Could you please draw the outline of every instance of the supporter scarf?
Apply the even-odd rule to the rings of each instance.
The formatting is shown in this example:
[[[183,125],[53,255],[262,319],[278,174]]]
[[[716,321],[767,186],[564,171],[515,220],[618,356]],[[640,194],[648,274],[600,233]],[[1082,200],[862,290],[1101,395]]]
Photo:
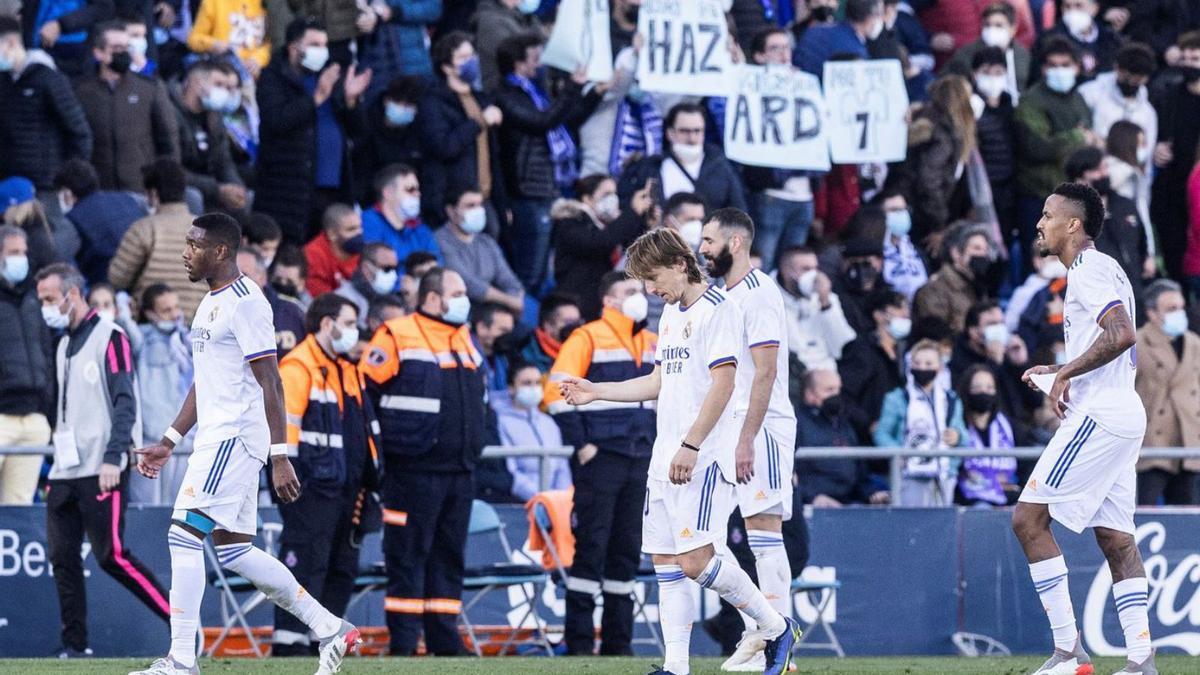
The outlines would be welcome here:
[[[662,115],[648,94],[647,95],[640,103],[632,103],[627,99],[623,99],[618,105],[608,167],[610,176],[618,177],[628,161],[636,155],[647,156],[662,154]]]
[[[965,499],[982,501],[1001,506],[1007,504],[1007,497],[1003,488],[1004,484],[1015,482],[1017,463],[1014,457],[995,456],[966,458],[962,464],[958,487]],[[1012,427],[1004,414],[997,412],[989,424],[986,443],[973,424],[968,426],[972,449],[1002,450],[1014,448]]]
[[[578,177],[578,170],[576,166],[576,146],[565,126],[560,125],[548,130],[546,137],[555,173],[555,182],[558,187],[565,190],[571,188]],[[506,79],[510,83],[522,89],[531,99],[538,111],[544,111],[550,108],[551,102],[537,84],[529,79],[510,73]]]
[[[908,403],[905,428],[904,447],[926,450],[943,448],[942,433],[947,428],[951,411],[948,393],[935,382],[931,394],[918,387],[910,376],[907,386]],[[950,458],[909,457],[906,461],[904,472],[905,478],[946,480],[949,476]]]

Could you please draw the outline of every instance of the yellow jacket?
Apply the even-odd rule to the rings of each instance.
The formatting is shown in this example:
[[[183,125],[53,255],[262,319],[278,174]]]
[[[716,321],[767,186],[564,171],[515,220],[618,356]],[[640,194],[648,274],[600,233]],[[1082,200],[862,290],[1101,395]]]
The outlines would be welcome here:
[[[199,53],[209,53],[215,41],[225,41],[243,62],[253,60],[262,68],[270,61],[271,47],[266,37],[266,13],[261,0],[203,0],[186,44],[191,51]]]

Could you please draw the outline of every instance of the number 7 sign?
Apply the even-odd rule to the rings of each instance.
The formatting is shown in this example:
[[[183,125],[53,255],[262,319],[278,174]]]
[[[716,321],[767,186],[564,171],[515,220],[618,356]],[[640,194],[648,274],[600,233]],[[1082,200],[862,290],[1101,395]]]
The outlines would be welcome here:
[[[823,77],[824,94],[828,109],[828,127],[832,162],[844,164],[901,161],[907,156],[907,128],[904,117],[908,99],[899,62],[893,59],[882,60],[831,62],[825,63]]]

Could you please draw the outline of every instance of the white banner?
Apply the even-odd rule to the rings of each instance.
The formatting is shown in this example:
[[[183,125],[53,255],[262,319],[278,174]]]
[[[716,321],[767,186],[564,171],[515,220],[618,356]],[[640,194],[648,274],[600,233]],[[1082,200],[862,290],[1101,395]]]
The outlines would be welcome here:
[[[554,26],[541,58],[542,63],[571,73],[581,65],[587,64],[587,80],[594,82],[609,82],[613,76],[613,56],[611,50],[609,0],[563,0],[559,5]]]
[[[791,169],[830,170],[830,164],[825,106],[820,82],[814,75],[786,66],[764,66],[738,65],[732,69],[735,91],[726,101],[725,118],[725,153],[729,159],[749,165]]]
[[[639,54],[637,75],[640,87],[646,91],[704,96],[727,96],[730,90],[728,75],[732,65],[727,42],[727,24],[720,0],[643,0],[639,12],[638,30],[644,41]]]
[[[858,61],[827,61],[824,65],[823,77],[825,102],[829,110],[828,129],[832,161],[841,164],[854,164],[872,162],[892,162],[905,160],[908,136],[905,116],[909,102],[899,61],[892,59]]]

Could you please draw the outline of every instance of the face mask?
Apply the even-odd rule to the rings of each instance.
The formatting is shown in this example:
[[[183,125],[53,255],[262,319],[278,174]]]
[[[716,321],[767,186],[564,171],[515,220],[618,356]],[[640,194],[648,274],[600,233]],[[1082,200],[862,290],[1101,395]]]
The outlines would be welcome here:
[[[469,298],[465,295],[447,299],[447,309],[443,314],[443,320],[451,324],[460,325],[466,322],[469,316],[471,305]]]
[[[895,236],[905,236],[911,231],[912,221],[910,212],[906,209],[886,212],[886,224],[889,232]]]
[[[5,256],[3,263],[3,276],[5,280],[14,285],[23,281],[27,278],[29,270],[29,262],[27,256],[21,255]]]
[[[409,220],[417,218],[420,213],[421,202],[419,198],[409,195],[405,195],[401,200],[399,206],[399,214],[402,219]]]
[[[564,342],[571,334],[574,330],[583,325],[583,321],[573,321],[563,325],[557,332],[557,336],[556,339],[560,342]]]
[[[229,91],[222,87],[213,87],[203,96],[201,101],[203,108],[209,111],[224,112],[227,107],[231,97]]]
[[[981,39],[986,46],[1007,49],[1011,40],[1011,30],[998,26],[987,26],[981,29]]]
[[[378,294],[390,294],[395,287],[398,277],[398,273],[396,269],[386,271],[382,270],[377,271],[374,278],[371,283],[372,289]]]
[[[132,56],[127,52],[117,52],[112,55],[109,68],[116,73],[123,74],[129,71],[132,64]]]
[[[841,394],[838,394],[825,399],[820,406],[821,413],[828,418],[832,419],[836,419],[840,417],[844,409],[844,405]]]
[[[1200,80],[1200,67],[1192,67],[1180,67],[1179,70],[1183,77],[1186,84],[1191,85]]]
[[[1109,177],[1105,176],[1092,182],[1091,185],[1100,195],[1107,195],[1111,190],[1111,183]]]
[[[1135,97],[1140,89],[1140,85],[1138,85],[1117,80],[1116,83],[1121,95],[1125,98],[1131,98]]]
[[[827,6],[819,6],[811,10],[811,15],[813,20],[818,23],[827,23],[833,20],[835,12],[834,8]]]
[[[626,298],[622,303],[621,310],[622,314],[636,323],[645,320],[648,313],[648,298],[642,293],[637,293]]]
[[[463,215],[463,220],[460,226],[463,231],[469,234],[477,234],[481,232],[485,229],[487,221],[485,208],[480,206],[467,210]]]
[[[979,95],[972,93],[969,99],[969,103],[972,109],[973,115],[977,121],[985,111],[987,106],[985,101]]]
[[[875,40],[880,36],[884,28],[884,22],[881,16],[870,30],[867,36],[869,40]]]
[[[480,64],[478,56],[474,55],[458,67],[458,78],[469,84],[473,84],[477,83],[481,75]]]
[[[106,320],[111,322],[115,321],[116,317],[115,310],[109,309],[104,310],[97,310],[97,315],[102,318]]]
[[[815,284],[819,271],[814,269],[802,273],[797,281],[797,290],[804,296],[809,297],[813,295],[815,288]]]
[[[153,29],[153,35],[156,45],[162,45],[166,43],[170,40],[170,32],[160,26],[155,26]]]
[[[1069,92],[1074,88],[1077,75],[1075,68],[1070,66],[1048,68],[1045,74],[1046,85],[1053,91],[1064,94]]]
[[[982,96],[989,99],[998,97],[1005,91],[1007,84],[1006,77],[997,75],[979,75],[975,77],[976,87]]]
[[[679,226],[679,233],[691,249],[696,249],[701,245],[702,229],[703,225],[701,221],[697,220],[692,220],[686,222]]]
[[[1175,338],[1182,335],[1187,331],[1188,325],[1188,320],[1185,310],[1180,309],[1165,314],[1163,318],[1163,323],[1162,330],[1170,337]]]
[[[968,269],[973,279],[978,282],[985,280],[991,267],[991,260],[986,256],[971,256],[968,261]]]
[[[174,321],[162,320],[154,322],[154,326],[160,331],[167,334],[173,333],[178,328],[178,323]]]
[[[242,99],[239,92],[230,93],[227,98],[226,103],[222,111],[227,114],[231,114],[237,112],[241,106]]]
[[[1067,269],[1063,263],[1056,257],[1050,257],[1044,259],[1039,275],[1045,279],[1052,280],[1065,278],[1067,274]]]
[[[348,328],[342,327],[340,338],[334,338],[331,342],[331,346],[336,354],[346,354],[357,344],[359,336],[359,331],[357,327],[352,327]]]
[[[319,72],[327,63],[329,56],[329,51],[327,47],[317,46],[307,46],[304,50],[300,64],[304,69],[314,73]]]
[[[299,297],[299,290],[295,285],[289,282],[280,281],[272,282],[272,286],[279,294],[295,298]]]
[[[1067,359],[1065,351],[1055,351],[1055,365],[1064,365],[1067,363]]]
[[[142,37],[132,37],[130,39],[128,49],[131,54],[141,58],[145,56],[148,48],[148,42],[146,38]]]
[[[1063,13],[1062,17],[1062,21],[1069,31],[1077,35],[1088,32],[1093,22],[1092,16],[1085,11],[1081,10],[1070,10]]]
[[[405,127],[412,123],[415,118],[416,110],[411,107],[389,101],[385,103],[385,115],[388,123],[394,126]]]
[[[1137,161],[1139,165],[1145,165],[1150,158],[1151,154],[1151,151],[1149,147],[1139,147],[1136,152]]]
[[[519,387],[516,392],[514,398],[519,405],[526,408],[535,408],[539,406],[543,398],[543,388],[535,385]]]
[[[996,395],[989,393],[970,393],[966,398],[966,402],[968,409],[974,412],[984,413],[992,411],[996,403]]]
[[[365,245],[364,237],[361,233],[342,242],[341,246],[344,251],[352,255],[361,253]]]
[[[541,0],[519,0],[517,8],[522,14],[532,14],[537,11],[541,3]]]
[[[65,217],[70,211],[73,207],[73,204],[68,204],[63,192],[59,192],[57,195],[57,200],[60,211]]]
[[[57,330],[66,328],[69,323],[69,314],[61,310],[59,306],[48,306],[44,305],[41,307],[42,317],[49,328]]]
[[[609,222],[615,220],[620,214],[619,199],[615,192],[602,198],[596,203],[595,210],[597,215],[602,221]]]
[[[930,369],[914,369],[916,368],[910,370],[912,376],[915,383],[919,386],[924,387],[931,383],[937,376],[939,372],[938,370]]]
[[[0,72],[10,72],[15,69],[14,59],[10,56],[1,52],[0,53]]]
[[[860,261],[851,265],[846,272],[846,278],[851,289],[861,292],[864,292],[872,286],[878,275],[878,273],[872,264],[868,261]]]
[[[984,327],[983,331],[983,335],[985,342],[1007,344],[1009,337],[1009,332],[1005,324],[999,323]]]
[[[695,144],[673,143],[671,147],[673,153],[678,160],[683,163],[693,163],[701,160],[703,153],[703,144]]]
[[[887,330],[893,339],[900,340],[907,338],[911,334],[912,321],[910,318],[900,317],[894,317],[889,320]]]

